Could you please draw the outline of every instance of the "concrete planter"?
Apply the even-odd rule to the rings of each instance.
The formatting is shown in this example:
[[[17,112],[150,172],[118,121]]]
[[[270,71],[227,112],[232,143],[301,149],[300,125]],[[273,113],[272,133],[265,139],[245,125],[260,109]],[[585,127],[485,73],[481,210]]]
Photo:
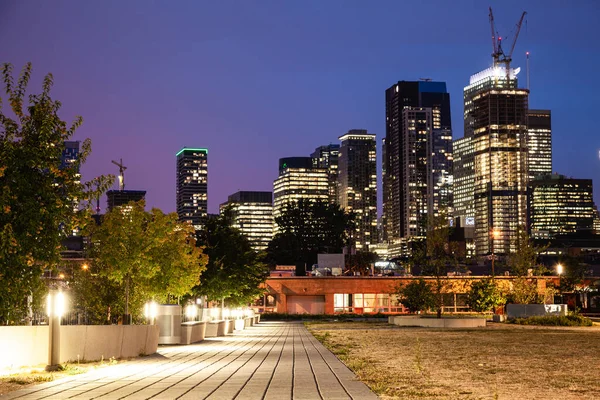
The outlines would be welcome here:
[[[234,331],[235,325],[235,321],[230,319],[231,320],[225,320],[227,321],[226,330],[226,334],[232,334]]]
[[[534,316],[566,316],[568,313],[568,309],[566,304],[506,304],[507,318],[524,318]]]
[[[234,329],[238,331],[245,329],[245,320],[243,319],[236,319],[234,325]]]
[[[254,319],[254,324],[258,324],[260,319],[260,315],[258,314],[253,317]]]
[[[396,316],[394,317],[389,317],[387,322],[398,326],[411,327],[449,328],[469,328],[486,327],[486,320],[482,318],[423,318],[419,316]]]
[[[245,324],[245,328],[251,327],[253,324],[253,318],[251,317],[246,317],[245,319],[244,317]]]
[[[181,340],[180,344],[190,344],[199,342],[203,341],[206,335],[206,325],[207,325],[205,321],[193,321],[189,322],[185,322],[181,324]]]
[[[226,332],[226,323],[225,319],[220,321],[214,321],[208,322],[206,330],[206,336],[204,337],[212,337],[225,336]]]

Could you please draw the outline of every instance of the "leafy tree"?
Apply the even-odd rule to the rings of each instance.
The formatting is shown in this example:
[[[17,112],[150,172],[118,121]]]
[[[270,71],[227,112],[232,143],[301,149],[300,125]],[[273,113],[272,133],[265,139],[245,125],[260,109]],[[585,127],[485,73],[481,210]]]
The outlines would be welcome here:
[[[564,292],[569,292],[575,290],[577,286],[582,284],[583,280],[588,276],[589,265],[583,262],[580,257],[564,255],[560,258],[559,263],[563,265],[564,269],[564,273],[561,277],[561,284],[560,290]]]
[[[281,264],[294,265],[303,263],[309,266],[317,262],[317,254],[322,253],[341,253],[344,246],[348,244],[350,233],[355,228],[354,213],[347,213],[336,204],[332,204],[322,201],[313,201],[302,199],[297,202],[289,203],[280,216],[276,217],[275,221],[278,227],[279,231],[269,244],[267,251],[267,258],[272,265]]]
[[[477,312],[485,312],[492,311],[506,302],[506,299],[500,291],[494,280],[490,278],[473,283],[468,294],[467,303],[471,308],[473,310]]]
[[[201,249],[197,247],[193,227],[188,224],[180,222],[176,213],[165,214],[156,207],[149,212],[144,211],[144,202],[131,202],[125,206],[114,208],[105,214],[100,225],[91,225],[88,230],[92,240],[91,253],[94,265],[97,269],[99,276],[107,279],[120,287],[124,298],[124,313],[129,315],[129,306],[133,305],[137,310],[141,310],[142,304],[150,298],[165,302],[170,296],[177,297],[185,295],[198,283],[200,275],[204,269],[207,261]]]
[[[226,216],[220,216],[213,219],[207,219],[201,230],[197,232],[198,244],[204,246],[204,252],[208,257],[207,270],[203,272],[200,284],[194,287],[193,291],[196,296],[206,296],[209,301],[223,301],[233,306],[246,304],[258,297],[264,291],[259,287],[266,279],[268,271],[264,263],[259,260],[259,256],[253,249],[247,238],[238,229],[231,227]]]
[[[421,278],[417,280],[413,280],[408,284],[398,289],[397,292],[398,297],[401,304],[406,307],[412,312],[417,312],[424,311],[435,308],[437,304],[436,297],[432,290],[431,286]]]
[[[371,269],[371,265],[378,259],[378,255],[375,253],[367,251],[357,251],[356,254],[351,254],[346,256],[345,261],[347,272],[357,272],[361,275],[368,275]]]
[[[508,257],[508,264],[511,274],[521,277],[528,275],[528,269],[532,270],[533,275],[541,275],[548,271],[543,265],[538,262],[538,257],[541,252],[545,251],[547,247],[536,246],[530,238],[525,228],[522,227],[518,230],[515,245],[516,251]]]
[[[13,68],[11,64],[2,64],[2,78],[11,117],[0,108],[0,288],[0,323],[17,323],[24,318],[32,304],[39,304],[45,290],[42,280],[42,271],[56,268],[60,258],[61,240],[70,235],[73,231],[89,213],[90,200],[111,185],[111,177],[99,177],[89,182],[81,183],[78,170],[90,153],[91,143],[89,139],[82,142],[77,160],[66,168],[61,168],[61,158],[66,142],[71,139],[83,120],[78,116],[70,126],[57,115],[62,104],[52,99],[49,95],[54,82],[51,73],[44,77],[41,94],[29,95],[28,104],[24,105],[24,98],[31,75],[32,67],[28,62],[15,83],[12,76]],[[81,202],[81,210],[73,206],[75,202]],[[0,97],[0,106],[4,103]]]

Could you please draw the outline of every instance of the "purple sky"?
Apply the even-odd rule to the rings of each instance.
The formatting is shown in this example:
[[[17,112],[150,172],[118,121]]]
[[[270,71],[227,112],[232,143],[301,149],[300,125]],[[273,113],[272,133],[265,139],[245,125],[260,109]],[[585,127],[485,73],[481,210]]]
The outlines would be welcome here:
[[[93,152],[83,170],[84,180],[98,174],[119,173],[110,160],[124,158],[127,189],[146,189],[148,205],[175,211],[175,154],[182,146],[209,148],[209,212],[217,212],[219,204],[236,190],[272,190],[279,157],[309,155],[317,146],[334,142],[349,129],[362,128],[377,134],[379,144],[385,133],[384,90],[397,81],[430,78],[447,82],[452,101],[454,137],[462,137],[462,90],[472,74],[489,66],[492,53],[487,3],[479,1],[430,1],[426,3],[400,1],[249,1],[76,1],[0,0],[0,62],[12,62],[18,70],[27,60],[34,63],[32,86],[38,92],[43,74],[53,72],[55,79],[54,97],[63,103],[62,115],[67,121],[80,114],[85,121],[74,139],[92,138]],[[553,114],[554,170],[577,178],[594,178],[596,199],[600,198],[599,124],[600,86],[597,69],[600,61],[598,26],[600,2],[594,0],[571,2],[547,1],[492,1],[498,31],[504,36],[511,32],[525,6],[528,15],[515,50],[513,65],[522,67],[521,82],[525,86],[525,50],[532,52],[530,108],[550,108]]]

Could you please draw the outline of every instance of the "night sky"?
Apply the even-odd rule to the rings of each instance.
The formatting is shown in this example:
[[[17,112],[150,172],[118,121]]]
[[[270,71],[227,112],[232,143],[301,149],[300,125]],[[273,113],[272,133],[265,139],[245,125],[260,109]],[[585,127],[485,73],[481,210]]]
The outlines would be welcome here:
[[[446,82],[451,96],[454,138],[463,137],[462,92],[472,74],[491,65],[491,44],[487,2],[477,1],[336,1],[331,0],[299,1],[74,1],[0,0],[0,62],[11,62],[18,71],[28,61],[33,62],[34,76],[30,87],[39,92],[43,74],[53,72],[56,81],[52,96],[63,103],[61,116],[69,121],[77,114],[85,119],[74,140],[92,139],[92,154],[83,169],[83,179],[119,171],[110,161],[122,158],[126,166],[126,188],[147,190],[147,203],[167,211],[175,211],[175,153],[184,146],[209,148],[209,212],[215,212],[228,195],[240,190],[272,190],[280,157],[307,156],[319,145],[338,142],[337,137],[351,129],[367,129],[378,136],[378,161],[385,132],[384,90],[400,80],[427,78]],[[510,35],[523,10],[528,12],[515,52],[513,65],[522,67],[520,83],[525,86],[525,51],[531,51],[531,85],[530,108],[552,109],[554,170],[572,177],[594,179],[596,200],[600,199],[600,131],[599,35],[600,1],[573,1],[491,1],[500,36]]]

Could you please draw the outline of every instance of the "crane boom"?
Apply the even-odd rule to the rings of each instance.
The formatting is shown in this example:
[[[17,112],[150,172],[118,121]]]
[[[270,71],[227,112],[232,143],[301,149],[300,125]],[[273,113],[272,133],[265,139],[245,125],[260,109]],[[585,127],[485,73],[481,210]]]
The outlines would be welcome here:
[[[123,163],[122,159],[120,159],[120,162],[117,162],[113,160],[111,162],[119,167],[119,190],[123,191],[124,189],[124,171],[128,168],[124,166]]]
[[[495,61],[498,57],[498,47],[496,39],[496,33],[494,19],[492,9],[490,5],[489,10],[489,18],[491,30],[491,34],[493,46],[493,51],[492,55]]]
[[[511,59],[516,43],[518,37],[520,32],[523,20],[527,13],[527,12],[524,11],[518,23],[517,24],[517,29],[512,44],[510,51],[506,57],[509,59]]]

